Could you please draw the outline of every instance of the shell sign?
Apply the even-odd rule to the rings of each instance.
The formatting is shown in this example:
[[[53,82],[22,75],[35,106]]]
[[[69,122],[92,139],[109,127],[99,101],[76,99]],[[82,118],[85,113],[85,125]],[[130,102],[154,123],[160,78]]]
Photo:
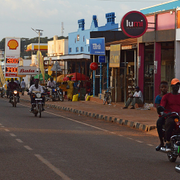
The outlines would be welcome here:
[[[12,39],[8,41],[7,46],[10,48],[8,49],[15,50],[16,50],[19,45],[17,41],[14,39]]]

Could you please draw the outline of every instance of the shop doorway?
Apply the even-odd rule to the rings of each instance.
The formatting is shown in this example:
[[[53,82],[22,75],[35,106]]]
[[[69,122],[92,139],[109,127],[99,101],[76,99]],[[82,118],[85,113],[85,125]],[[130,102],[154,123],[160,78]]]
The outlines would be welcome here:
[[[144,69],[145,67],[144,71],[145,75],[144,73],[144,102],[148,103],[152,103],[153,102],[154,92],[154,46],[152,45],[148,46],[146,46],[145,49],[145,60]]]

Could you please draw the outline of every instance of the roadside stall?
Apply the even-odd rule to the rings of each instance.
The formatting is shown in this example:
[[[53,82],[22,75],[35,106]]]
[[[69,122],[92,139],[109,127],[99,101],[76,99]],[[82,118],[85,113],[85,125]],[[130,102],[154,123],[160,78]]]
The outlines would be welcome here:
[[[68,74],[65,78],[64,76],[63,81],[67,82],[68,81],[70,76],[71,76],[71,80],[74,81],[74,90],[73,94],[79,94],[80,101],[81,100],[85,100],[85,96],[87,92],[88,93],[91,91],[89,90],[91,86],[90,85],[89,77],[83,74],[79,73],[70,73],[72,74]]]

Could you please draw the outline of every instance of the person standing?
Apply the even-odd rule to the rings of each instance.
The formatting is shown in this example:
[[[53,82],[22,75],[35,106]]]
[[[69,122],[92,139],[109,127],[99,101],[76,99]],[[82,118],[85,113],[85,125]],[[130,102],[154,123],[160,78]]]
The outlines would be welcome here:
[[[71,77],[69,77],[69,80],[67,82],[67,87],[68,87],[67,91],[67,95],[68,101],[72,101],[73,93],[74,87],[73,86],[74,82],[72,80],[71,82]]]
[[[164,142],[162,128],[165,123],[165,118],[160,115],[159,114],[159,118],[156,123],[158,135],[159,135],[160,143],[156,148],[156,151],[159,151],[161,147],[165,146],[164,145]],[[162,81],[160,84],[160,89],[161,93],[160,94],[156,96],[155,101],[156,108],[158,108],[160,105],[162,97],[166,94],[167,94],[168,88],[168,82],[166,81]]]
[[[34,83],[34,77],[31,77],[30,82],[30,88]]]
[[[24,80],[23,78],[20,84],[22,93],[22,95],[24,95],[25,87],[26,89],[26,84]]]

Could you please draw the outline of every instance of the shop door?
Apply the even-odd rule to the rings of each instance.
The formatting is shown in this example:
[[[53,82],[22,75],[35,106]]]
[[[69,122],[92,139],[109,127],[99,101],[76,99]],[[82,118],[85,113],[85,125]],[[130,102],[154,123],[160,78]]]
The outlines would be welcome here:
[[[144,77],[144,102],[148,103],[152,103],[153,102],[154,92],[154,68],[153,47],[151,48],[153,49],[148,48],[150,49],[145,49],[145,60],[144,69],[145,67],[144,72],[145,72]]]

